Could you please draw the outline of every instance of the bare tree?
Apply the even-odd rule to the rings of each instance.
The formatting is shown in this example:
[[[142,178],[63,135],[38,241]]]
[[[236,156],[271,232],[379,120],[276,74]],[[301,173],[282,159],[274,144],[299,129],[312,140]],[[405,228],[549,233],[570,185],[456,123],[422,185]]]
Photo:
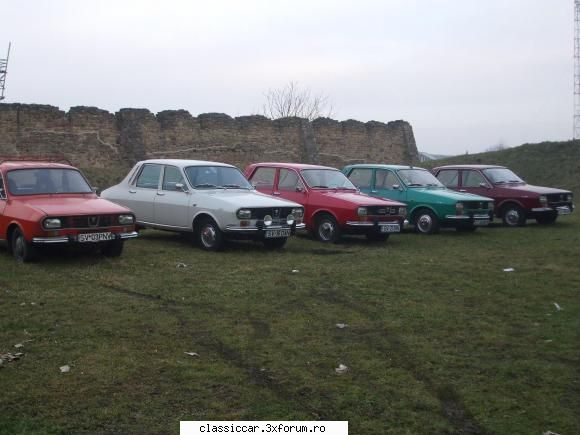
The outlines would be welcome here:
[[[332,104],[328,96],[322,93],[314,95],[309,88],[301,88],[297,82],[292,81],[282,88],[276,89],[270,89],[264,95],[266,98],[266,102],[263,106],[263,115],[269,118],[276,119],[286,117],[299,117],[311,120],[321,117],[330,117],[334,116]]]

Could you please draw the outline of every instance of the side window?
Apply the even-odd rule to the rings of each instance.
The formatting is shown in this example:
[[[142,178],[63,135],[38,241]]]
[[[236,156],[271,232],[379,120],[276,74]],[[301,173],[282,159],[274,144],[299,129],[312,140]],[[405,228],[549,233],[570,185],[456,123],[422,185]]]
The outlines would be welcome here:
[[[462,173],[462,187],[474,188],[475,187],[480,187],[480,183],[485,183],[485,179],[483,177],[478,171],[472,170],[464,170]]]
[[[370,189],[371,185],[372,173],[372,169],[362,169],[354,168],[348,176],[349,179],[356,187],[364,189]]]
[[[157,189],[161,170],[161,165],[153,164],[147,164],[143,166],[143,167],[137,179],[136,184],[137,187],[153,189]]]
[[[296,191],[297,186],[303,187],[296,172],[292,170],[284,169],[280,169],[279,180],[278,185],[278,189],[282,191]]]
[[[438,180],[444,185],[450,188],[454,188],[458,187],[458,178],[459,170],[441,170],[437,175]]]
[[[392,171],[384,170],[377,170],[376,172],[375,189],[388,189],[393,190],[393,185],[401,185],[396,175]]]
[[[275,168],[259,167],[254,173],[251,179],[253,185],[258,188],[263,187],[268,187],[273,188],[276,170]]]
[[[164,174],[163,178],[162,189],[171,191],[180,190],[176,188],[176,184],[180,183],[185,184],[184,180],[178,167],[170,166],[165,166]]]

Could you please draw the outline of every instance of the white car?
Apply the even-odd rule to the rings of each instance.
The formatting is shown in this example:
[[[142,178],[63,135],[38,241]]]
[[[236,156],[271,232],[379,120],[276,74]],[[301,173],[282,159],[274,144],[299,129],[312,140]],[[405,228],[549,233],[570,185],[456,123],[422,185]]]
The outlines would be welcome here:
[[[121,183],[103,191],[101,197],[130,208],[135,213],[138,227],[147,227],[178,232],[192,232],[202,248],[213,251],[219,250],[227,239],[250,239],[263,241],[266,247],[277,248],[283,247],[289,236],[305,226],[303,222],[304,209],[301,205],[257,192],[237,167],[227,164],[194,160],[157,159],[138,162]]]

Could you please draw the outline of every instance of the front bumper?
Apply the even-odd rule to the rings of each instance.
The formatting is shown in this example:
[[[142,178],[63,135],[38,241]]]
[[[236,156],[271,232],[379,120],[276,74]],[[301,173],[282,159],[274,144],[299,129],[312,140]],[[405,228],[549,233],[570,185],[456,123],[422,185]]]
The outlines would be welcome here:
[[[294,235],[297,230],[302,230],[306,228],[306,226],[303,222],[299,224],[287,225],[276,225],[264,226],[264,225],[248,227],[244,227],[233,225],[227,225],[224,232],[232,237],[240,236],[244,236],[257,239],[264,238],[266,231],[275,230],[290,230],[290,235]]]
[[[532,208],[531,211],[535,215],[547,213],[557,213],[557,215],[567,215],[573,212],[575,208],[574,204],[570,204],[568,205],[557,206],[551,207],[544,207]]]
[[[446,224],[452,226],[486,226],[490,224],[493,220],[491,212],[490,214],[482,214],[460,215],[446,215],[445,218]]]
[[[348,232],[360,233],[361,232],[367,233],[372,232],[383,234],[397,233],[401,232],[401,223],[397,221],[347,221],[346,224]]]
[[[78,243],[78,235],[70,235],[68,236],[44,237],[34,237],[32,240],[33,243],[38,244],[69,244]],[[131,232],[115,233],[112,234],[115,236],[113,240],[124,240],[138,237],[138,233],[135,231]],[[92,242],[95,243],[103,243],[107,241],[101,241],[99,242]]]

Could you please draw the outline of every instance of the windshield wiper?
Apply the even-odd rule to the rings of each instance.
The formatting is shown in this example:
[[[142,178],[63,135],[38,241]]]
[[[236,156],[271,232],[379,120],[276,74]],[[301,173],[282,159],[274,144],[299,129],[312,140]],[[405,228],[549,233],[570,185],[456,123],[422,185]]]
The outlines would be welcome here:
[[[225,188],[240,189],[248,189],[247,187],[243,187],[239,185],[235,184],[225,184],[219,187]]]
[[[223,187],[214,185],[215,184],[206,183],[202,183],[194,186],[194,188],[219,188],[223,189]]]
[[[424,185],[421,183],[409,183],[408,186],[411,187],[420,187]]]
[[[517,180],[509,180],[509,183],[520,183],[523,181]]]
[[[507,182],[503,180],[499,180],[501,181],[497,181],[493,184],[504,184]]]
[[[312,186],[312,188],[329,188],[328,186],[320,185],[314,185],[316,186]]]

